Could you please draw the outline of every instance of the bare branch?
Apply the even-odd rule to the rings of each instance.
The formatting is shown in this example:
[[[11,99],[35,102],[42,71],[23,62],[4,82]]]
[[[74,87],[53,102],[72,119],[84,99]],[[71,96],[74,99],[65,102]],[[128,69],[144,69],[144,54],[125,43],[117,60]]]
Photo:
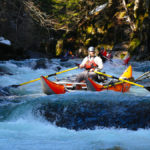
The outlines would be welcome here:
[[[40,24],[40,26],[48,28],[52,28],[56,30],[63,30],[61,29],[66,30],[68,30],[68,27],[64,26],[60,26],[60,24],[55,18],[54,20],[54,16],[50,16],[43,12],[37,7],[39,6],[35,6],[35,4],[31,1],[25,1],[24,4],[30,13],[30,14],[34,20]]]
[[[136,27],[134,23],[131,19],[129,15],[127,7],[126,2],[127,1],[123,0],[122,3],[127,15],[127,21],[129,22],[131,30],[134,31],[136,30]]]

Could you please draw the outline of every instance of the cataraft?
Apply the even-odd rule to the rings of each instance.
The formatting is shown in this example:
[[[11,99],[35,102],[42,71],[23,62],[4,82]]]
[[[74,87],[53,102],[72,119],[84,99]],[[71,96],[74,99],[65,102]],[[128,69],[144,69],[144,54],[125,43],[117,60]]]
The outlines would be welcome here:
[[[53,82],[47,79],[47,78],[43,76],[39,77],[41,78],[41,82],[42,88],[44,93],[48,95],[55,94],[63,94],[67,92],[71,92],[77,90],[82,90],[95,91],[112,90],[118,92],[128,92],[131,86],[130,81],[129,82],[129,83],[123,81],[127,81],[131,79],[132,77],[132,68],[130,65],[118,79],[120,79],[119,80],[114,80],[114,82],[102,83],[102,84],[96,82],[89,78],[87,79],[85,83],[78,83],[70,82],[72,83],[66,82]],[[118,81],[120,80],[121,80],[122,81]]]

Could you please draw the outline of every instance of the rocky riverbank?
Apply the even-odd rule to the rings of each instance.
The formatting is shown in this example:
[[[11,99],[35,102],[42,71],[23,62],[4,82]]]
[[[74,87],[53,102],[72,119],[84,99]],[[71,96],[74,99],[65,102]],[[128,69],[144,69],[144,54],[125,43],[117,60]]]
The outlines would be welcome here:
[[[78,2],[66,1],[52,2],[48,0],[44,2],[39,0],[25,1],[26,0],[21,1],[17,0],[13,1],[9,0],[0,0],[0,37],[3,37],[11,41],[11,46],[0,44],[0,60],[13,59],[22,59],[34,57],[55,57],[61,55],[66,50],[70,50],[74,53],[83,56],[86,54],[86,49],[91,45],[95,46],[98,50],[102,46],[107,49],[111,49],[114,51],[128,51],[134,60],[150,60],[150,37],[149,33],[150,29],[150,18],[149,14],[150,8],[148,7],[149,1],[145,0],[143,1],[139,0],[134,2],[130,0],[127,2],[124,0],[109,0],[107,4],[105,0],[101,2],[96,1]]]

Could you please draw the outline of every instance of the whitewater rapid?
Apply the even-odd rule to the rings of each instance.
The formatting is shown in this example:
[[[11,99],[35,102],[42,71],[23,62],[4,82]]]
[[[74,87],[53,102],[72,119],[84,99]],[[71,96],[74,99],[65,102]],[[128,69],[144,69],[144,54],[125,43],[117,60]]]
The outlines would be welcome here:
[[[108,102],[110,103],[132,101],[130,102],[143,101],[149,104],[150,98],[150,93],[144,89],[139,87],[133,86],[128,93],[118,93],[105,91],[101,93],[97,92],[87,92],[67,93],[63,95],[54,95],[48,96],[43,94],[39,80],[35,82],[13,89],[11,89],[9,95],[4,95],[0,96],[0,150],[7,150],[11,149],[16,150],[25,150],[29,149],[36,150],[106,150],[110,149],[133,150],[150,150],[150,128],[140,128],[137,130],[131,130],[124,128],[120,128],[99,126],[95,126],[94,129],[75,130],[57,126],[55,122],[50,122],[36,111],[43,105],[52,104],[53,106],[62,105],[68,106],[80,103],[91,102]],[[53,59],[51,60],[43,59],[47,67],[34,69],[38,60],[39,59],[27,59],[29,60],[17,61],[12,60],[0,62],[0,66],[5,74],[0,76],[0,87],[4,88],[14,84],[18,84],[38,78],[42,75],[46,75],[71,68],[75,66],[75,63],[80,63],[81,59],[74,60],[70,60],[67,62],[62,62],[58,59]],[[114,59],[112,63],[108,62],[105,63],[103,71],[111,75],[120,76],[127,66],[122,65],[121,60]],[[149,69],[150,62],[145,62],[141,63],[135,62],[131,62],[133,69],[133,76],[136,78]],[[59,78],[63,78],[77,74],[83,70],[78,69],[76,70],[67,72],[56,76]],[[55,80],[55,77],[51,77],[50,80]]]

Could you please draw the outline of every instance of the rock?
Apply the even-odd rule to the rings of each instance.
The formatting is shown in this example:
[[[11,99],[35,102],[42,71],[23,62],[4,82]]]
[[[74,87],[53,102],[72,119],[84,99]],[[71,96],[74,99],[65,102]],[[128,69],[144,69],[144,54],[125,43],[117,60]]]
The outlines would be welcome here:
[[[55,71],[57,71],[57,72],[61,70],[61,68],[62,67],[59,66],[55,67]]]
[[[0,75],[7,75],[5,74],[9,75],[13,75],[9,69],[3,66],[0,66]]]
[[[14,45],[8,45],[1,43],[0,44],[0,60],[6,60],[13,59],[17,60],[29,58],[25,55],[24,49],[20,48],[16,49],[12,46]]]
[[[128,42],[124,41],[126,42],[119,43],[115,45],[114,44],[113,50],[115,51],[117,51],[120,50],[118,51],[123,50],[127,50],[129,47],[129,42]]]
[[[40,68],[45,69],[47,68],[46,62],[47,63],[45,59],[40,59],[36,61],[36,64],[33,68],[34,70],[38,69],[42,69]]]
[[[106,127],[127,128],[127,129],[136,130],[139,128],[149,128],[150,126],[150,114],[149,116],[150,111],[149,106],[150,108],[150,102],[146,101],[142,100],[144,101],[135,101],[109,102],[108,101],[102,102],[103,101],[95,102],[90,102],[92,101],[74,103],[64,104],[62,103],[52,102],[48,104],[44,104],[36,110],[36,114],[40,114],[45,117],[45,119],[53,123],[55,122],[56,125],[61,127],[65,127],[69,129],[73,129],[77,130],[84,129],[89,129],[87,128],[93,129],[97,126]]]

